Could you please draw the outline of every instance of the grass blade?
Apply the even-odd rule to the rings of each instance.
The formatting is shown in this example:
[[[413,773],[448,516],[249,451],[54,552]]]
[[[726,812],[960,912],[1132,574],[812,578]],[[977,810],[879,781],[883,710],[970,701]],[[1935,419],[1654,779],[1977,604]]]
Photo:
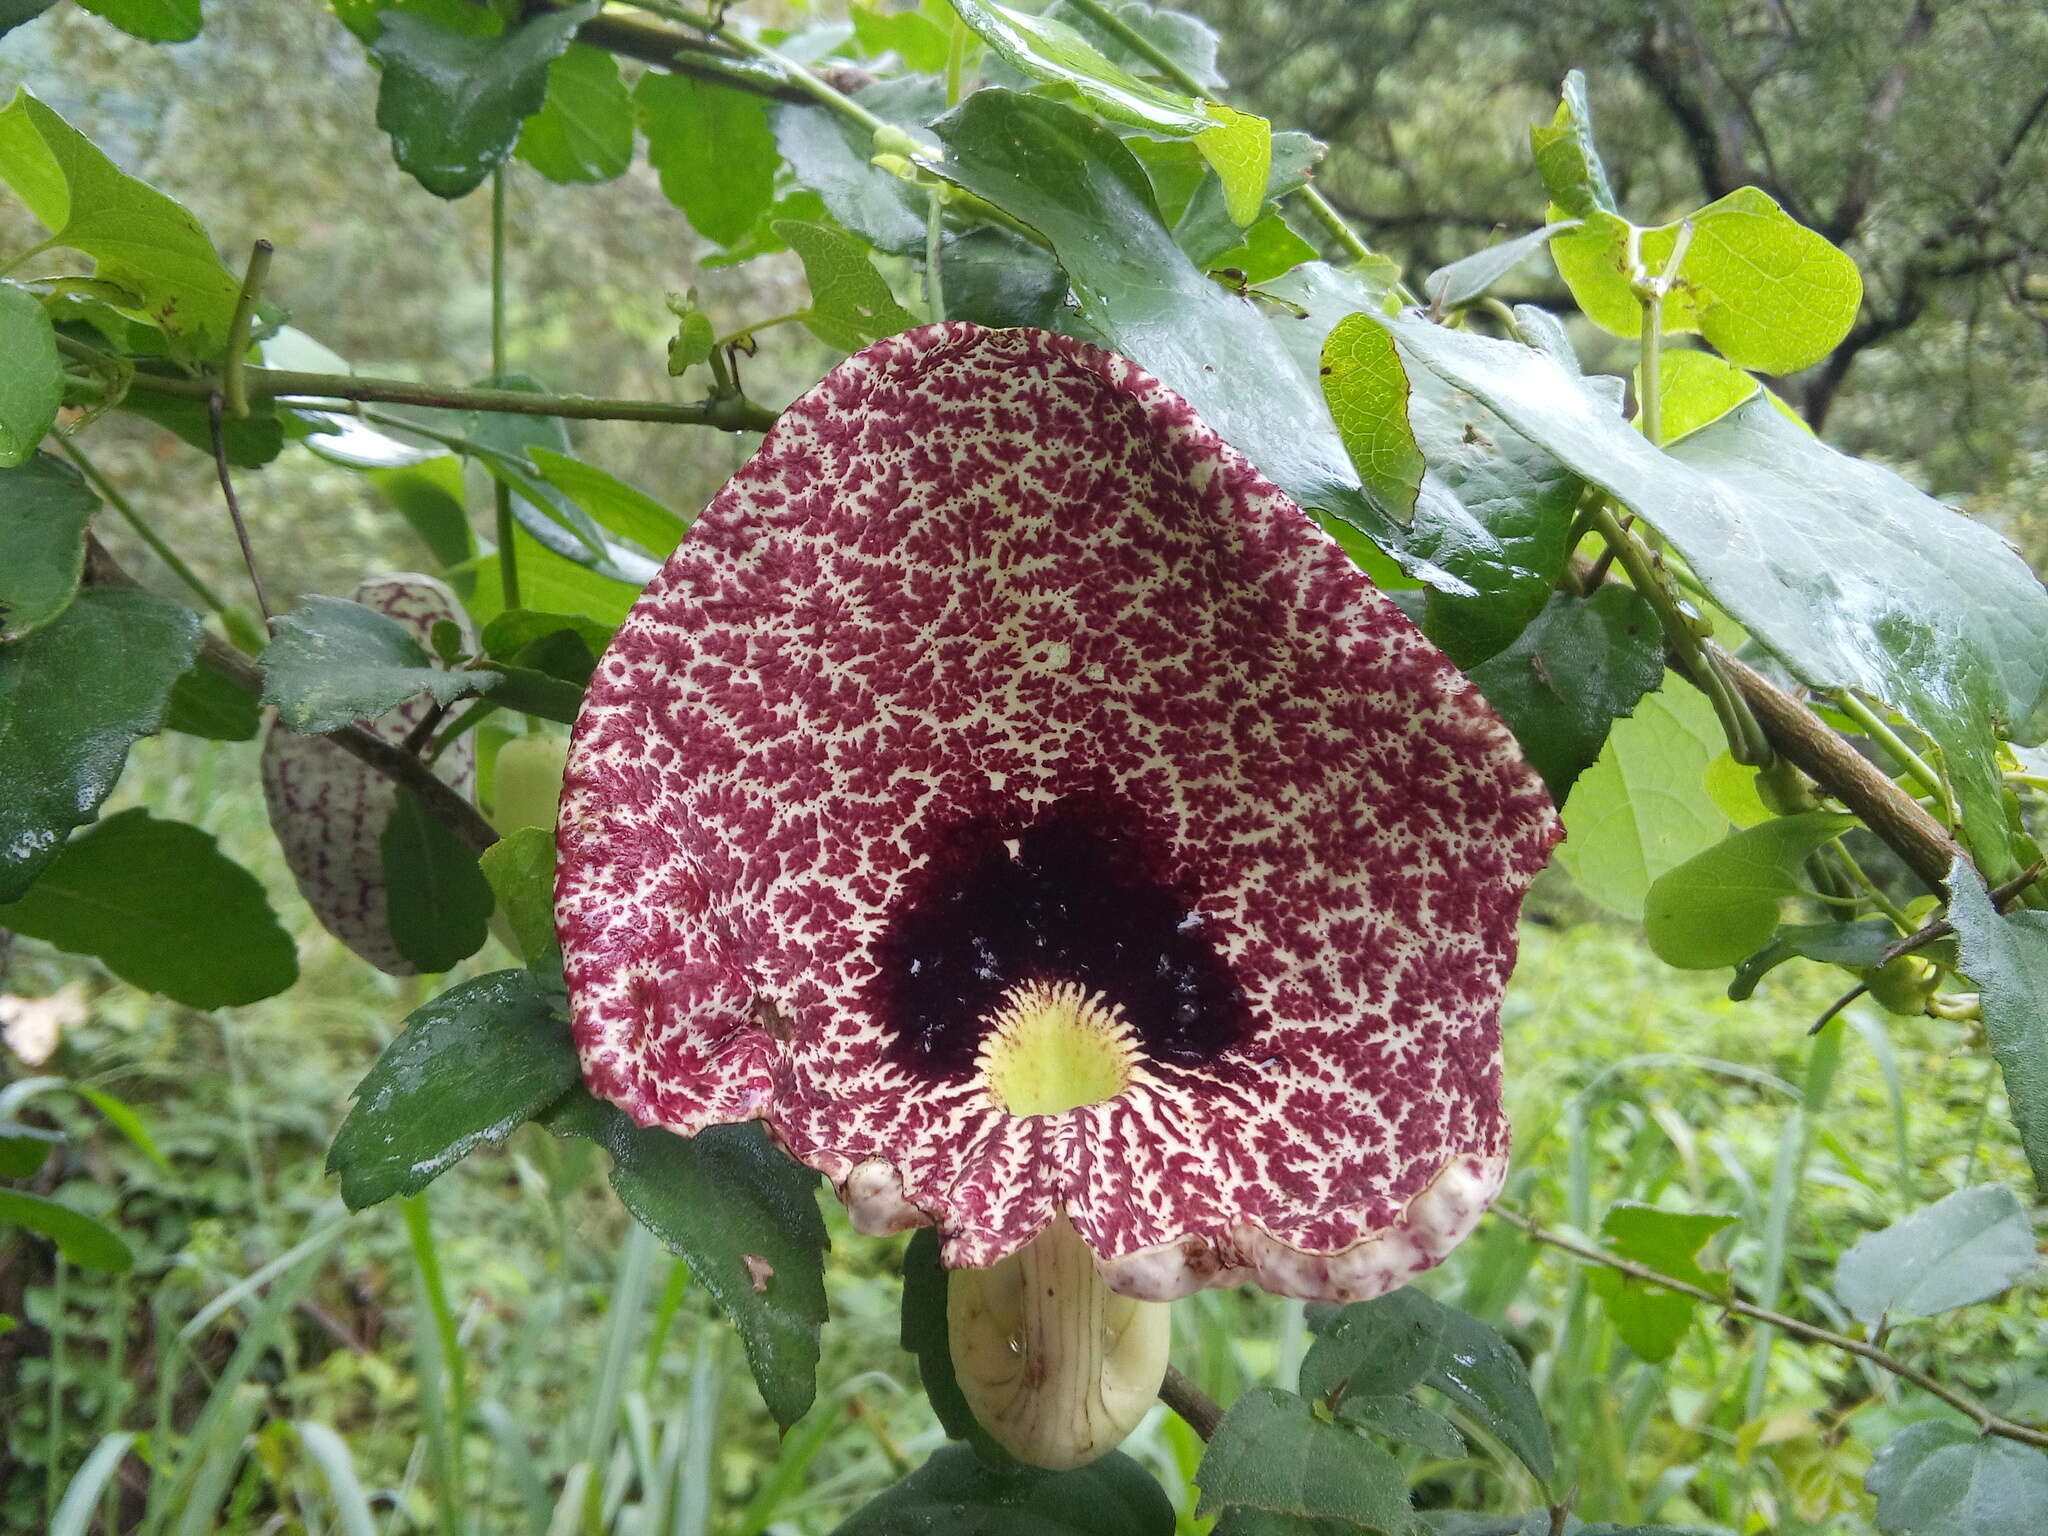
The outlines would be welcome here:
[[[94,1513],[94,1505],[103,1489],[110,1487],[121,1462],[137,1437],[133,1432],[122,1431],[103,1436],[70,1481],[49,1525],[49,1536],[86,1536]]]

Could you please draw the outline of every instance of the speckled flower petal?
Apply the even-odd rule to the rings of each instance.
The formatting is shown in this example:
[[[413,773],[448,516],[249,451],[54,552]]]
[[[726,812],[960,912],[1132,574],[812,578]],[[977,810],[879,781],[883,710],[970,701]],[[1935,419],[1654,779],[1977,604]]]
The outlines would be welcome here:
[[[760,1115],[792,1154],[829,1175],[869,1229],[937,1222],[950,1265],[986,1266],[1014,1251],[1064,1208],[1117,1290],[1157,1298],[1244,1279],[1307,1298],[1374,1295],[1443,1257],[1495,1194],[1507,1160],[1497,1016],[1521,895],[1559,834],[1543,787],[1477,693],[1313,523],[1164,387],[1125,360],[1064,337],[949,323],[890,338],[853,357],[792,406],[643,595],[596,671],[573,742],[562,805],[557,906],[579,1045],[592,1086],[643,1120],[684,1131]],[[1012,1116],[979,1077],[975,1053],[1008,989],[1037,982],[1076,983],[1118,1011],[1138,1042],[1129,1082],[1113,1099],[1054,1115]]]
[[[391,975],[410,975],[417,969],[400,951],[389,926],[381,841],[396,800],[393,782],[322,736],[296,734],[273,717],[262,749],[261,776],[270,822],[300,891],[323,926],[363,959]],[[456,622],[466,647],[474,647],[475,636],[458,598],[443,582],[421,573],[401,573],[364,578],[351,598],[395,620],[430,650],[435,623]],[[423,694],[364,724],[371,733],[394,745],[403,743],[433,703]],[[473,792],[475,772],[474,739],[466,734],[452,742],[436,762],[436,772],[466,797]]]

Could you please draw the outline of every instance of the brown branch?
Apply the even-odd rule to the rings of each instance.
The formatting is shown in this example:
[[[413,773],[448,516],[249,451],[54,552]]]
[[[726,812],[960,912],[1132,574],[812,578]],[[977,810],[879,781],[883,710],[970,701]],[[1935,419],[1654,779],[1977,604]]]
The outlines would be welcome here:
[[[379,738],[356,724],[325,734],[329,740],[399,786],[411,791],[428,812],[444,823],[472,851],[480,854],[498,840],[498,834],[478,809],[416,757]],[[253,697],[262,698],[263,673],[255,661],[208,630],[202,634],[198,660]],[[89,535],[86,580],[94,585],[139,587],[97,539]]]
[[[1799,701],[1732,656],[1720,651],[1716,657],[1760,724],[1774,749],[1813,779],[1822,790],[1845,804],[1931,888],[1944,893],[1949,870],[1965,853],[1948,831],[1907,793]]]
[[[1919,950],[1952,934],[1954,930],[1950,922],[1944,918],[1927,923],[1913,933],[1902,938],[1884,951],[1880,958],[1880,965]],[[2018,875],[1991,889],[1988,894],[1993,910],[2001,913],[2014,904],[2025,890],[2048,873],[2048,861],[2037,861]]]
[[[1202,1440],[1208,1441],[1223,1418],[1224,1410],[1186,1374],[1176,1367],[1169,1364],[1158,1392],[1159,1399],[1187,1423]]]
[[[2005,1419],[1971,1398],[1873,1344],[1701,1287],[1547,1230],[1531,1218],[1497,1203],[1492,1212],[1524,1231],[1532,1239],[1637,1279],[1699,1300],[1723,1310],[1768,1325],[1809,1342],[1823,1344],[1865,1360],[1935,1396],[1971,1419],[1981,1432],[2048,1450],[2048,1432]]]

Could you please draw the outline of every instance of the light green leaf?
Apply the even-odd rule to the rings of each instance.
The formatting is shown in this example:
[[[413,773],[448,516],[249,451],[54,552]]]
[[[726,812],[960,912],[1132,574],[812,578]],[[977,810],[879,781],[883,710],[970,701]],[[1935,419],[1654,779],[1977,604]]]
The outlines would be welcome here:
[[[1728,822],[1704,789],[1704,771],[1724,745],[1714,708],[1693,689],[1668,675],[1663,690],[1642,699],[1632,717],[1616,721],[1597,761],[1575,783],[1562,815],[1567,835],[1555,856],[1586,895],[1620,916],[1640,920],[1652,881],[1720,840]]]
[[[0,794],[0,902],[19,898],[60,854],[67,831],[91,820],[118,780],[133,741],[161,729],[174,680],[191,664],[200,637],[199,618],[173,600],[140,590],[101,587],[81,592],[57,618],[27,638],[0,647],[0,762],[6,765],[7,792]]]
[[[638,596],[641,585],[616,579],[558,556],[518,527],[513,535],[521,602],[535,609],[586,616],[613,627],[622,621]],[[467,604],[474,621],[485,625],[503,612],[499,557],[494,553],[474,561],[474,591]]]
[[[114,816],[73,836],[21,900],[0,907],[0,925],[72,953],[92,955],[129,983],[199,1010],[250,1003],[287,989],[298,977],[296,946],[279,925],[256,878],[220,853],[213,837],[182,823],[156,820],[139,807]]]
[[[0,643],[15,641],[51,622],[71,603],[83,571],[87,525],[100,503],[81,477],[66,464],[40,452],[20,467],[0,470]]]
[[[1013,1463],[993,1467],[968,1446],[941,1447],[925,1464],[888,1489],[838,1527],[832,1536],[1073,1536],[1170,1536],[1175,1528],[1172,1506],[1155,1478],[1143,1466],[1117,1451],[1084,1466],[1059,1473]]]
[[[81,7],[100,16],[122,31],[147,42],[172,43],[187,41],[199,35],[202,25],[201,0],[79,0]]]
[[[442,821],[428,811],[409,789],[399,786],[379,842],[390,935],[400,954],[422,974],[446,972],[483,946],[493,905],[492,892],[478,865],[477,854]]]
[[[1559,221],[1484,249],[1434,270],[1424,281],[1422,291],[1434,311],[1439,313],[1469,303],[1485,295],[1499,280],[1530,257],[1552,237],[1571,226]]]
[[[1865,1488],[1877,1498],[1876,1524],[1887,1536],[2033,1536],[2048,1505],[2048,1454],[2009,1440],[1981,1435],[1968,1427],[1943,1420],[1927,1420],[1909,1425],[1884,1444],[1865,1479]]]
[[[400,623],[359,603],[315,594],[304,599],[298,609],[274,621],[272,641],[260,658],[265,673],[263,702],[277,709],[283,723],[302,733],[327,733],[360,720],[370,720],[425,692],[444,705],[463,697],[489,691],[500,675],[489,671],[451,671],[436,665],[421,644]]]
[[[1740,1219],[1733,1214],[1680,1212],[1624,1200],[1610,1209],[1600,1229],[1608,1251],[1704,1289],[1725,1291],[1725,1278],[1703,1271],[1695,1258],[1702,1245],[1717,1232]],[[1645,1282],[1612,1268],[1596,1267],[1588,1271],[1588,1281],[1625,1343],[1642,1359],[1655,1363],[1668,1360],[1691,1322],[1696,1298]]]
[[[0,1227],[18,1226],[53,1240],[64,1258],[85,1268],[121,1272],[133,1267],[133,1254],[121,1236],[110,1227],[55,1200],[21,1190],[0,1188]]]
[[[1886,1320],[1925,1317],[1992,1298],[2036,1272],[2040,1263],[2027,1211],[2011,1188],[1993,1183],[1956,1191],[1857,1241],[1837,1262],[1834,1292],[1854,1316],[1873,1327]]]
[[[416,1194],[477,1146],[497,1144],[562,1096],[578,1080],[579,1070],[568,1026],[526,970],[504,970],[457,985],[416,1010],[352,1094],[354,1102],[328,1153],[326,1171],[340,1177],[342,1196],[351,1209],[361,1209],[397,1195]]]
[[[785,1429],[808,1411],[815,1397],[820,1328],[827,1313],[822,1264],[828,1238],[816,1202],[817,1175],[773,1147],[760,1123],[716,1126],[686,1139],[659,1127],[638,1128],[619,1110],[575,1089],[545,1117],[555,1133],[595,1140],[613,1156],[612,1186],[628,1209],[680,1257],[741,1331],[753,1375],[774,1418]]]
[[[1668,445],[1716,421],[1757,394],[1762,387],[1758,379],[1709,352],[1686,348],[1665,348],[1660,355],[1661,439]],[[1643,391],[1640,365],[1635,371],[1635,386],[1639,398]]]
[[[1664,331],[1698,333],[1736,366],[1777,374],[1796,372],[1823,359],[1846,335],[1861,303],[1862,285],[1854,261],[1823,236],[1797,223],[1760,189],[1745,186],[1677,222],[1639,231],[1640,260],[1652,276],[1666,271],[1683,223],[1693,228],[1674,287],[1661,306]],[[1643,310],[1630,285],[1628,222],[1612,212],[1594,211],[1575,229],[1559,234],[1550,246],[1560,272],[1587,317],[1618,336],[1639,336]]]
[[[475,538],[468,521],[461,462],[455,454],[440,454],[411,465],[399,465],[368,470],[366,476],[384,498],[399,512],[440,566],[453,569],[476,556]]]
[[[0,283],[0,469],[12,469],[28,460],[54,424],[62,400],[63,380],[51,319],[36,297],[13,283]]]
[[[1563,80],[1560,105],[1550,124],[1532,127],[1531,138],[1535,160],[1553,203],[1573,218],[1586,218],[1597,212],[1615,213],[1617,205],[1595,143],[1584,74],[1574,69]]]
[[[1124,0],[1110,7],[1117,18],[1147,40],[1206,91],[1221,91],[1227,83],[1217,68],[1220,36],[1208,22],[1182,11],[1137,0]],[[1093,17],[1071,5],[1057,3],[1050,8],[1114,63],[1136,75],[1158,76],[1157,64],[1133,51],[1128,44],[1099,25]]]
[[[1589,599],[1558,593],[1507,648],[1470,669],[1470,677],[1509,726],[1556,801],[1563,803],[1582,773],[1597,761],[1616,720],[1633,712],[1641,699],[1657,686],[1664,673],[1663,638],[1653,609],[1641,595],[1620,584],[1604,584]]]
[[[652,497],[597,467],[537,444],[528,449],[528,458],[544,479],[589,514],[599,525],[662,560],[668,557],[687,531],[688,523]]]
[[[1210,1438],[1194,1478],[1200,1489],[1197,1516],[1208,1516],[1234,1506],[1294,1517],[1335,1519],[1395,1536],[1406,1530],[1412,1517],[1406,1485],[1399,1466],[1387,1452],[1348,1429],[1317,1416],[1307,1400],[1276,1388],[1262,1387],[1242,1393]]]
[[[1949,919],[1959,936],[1961,968],[1979,985],[1984,1028],[2001,1071],[2010,1108],[2038,1188],[2048,1192],[2048,913],[2023,909],[2001,917],[1993,906],[1982,881],[1964,860],[1958,859],[1951,871]]]
[[[813,301],[804,319],[811,330],[828,344],[853,352],[870,341],[914,327],[917,319],[899,304],[857,240],[824,226],[779,220],[773,228],[801,258]]]
[[[1651,887],[1645,902],[1644,929],[1652,950],[1667,963],[1684,968],[1703,969],[1735,964],[1765,944],[1776,929],[1783,900],[1809,889],[1801,868],[1807,856],[1857,823],[1853,816],[1823,812],[1810,812],[1778,818],[1738,832],[1660,876]]]
[[[705,238],[730,246],[746,235],[773,200],[775,175],[781,159],[761,97],[680,75],[649,71],[635,87],[633,104],[664,194]]]
[[[572,44],[548,65],[546,101],[540,110],[525,120],[514,153],[554,183],[604,183],[622,174],[631,164],[634,140],[634,103],[611,53],[583,44]]]
[[[0,1120],[0,1179],[16,1180],[32,1177],[66,1139],[59,1133],[6,1120]]]
[[[51,242],[94,257],[96,278],[133,293],[150,319],[185,356],[207,354],[223,344],[240,287],[193,216],[168,196],[118,170],[99,150],[41,101],[21,89],[0,115],[0,177],[51,233]]]
[[[598,0],[562,10],[545,12],[495,37],[457,32],[425,16],[398,9],[381,10],[382,29],[369,50],[382,67],[376,124],[390,136],[397,163],[437,197],[456,199],[475,189],[512,150],[525,119],[541,110],[547,97],[550,63],[568,47],[578,26],[598,13]]]
[[[555,864],[554,830],[552,826],[515,826],[481,856],[480,864],[501,912],[512,929],[520,956],[536,962],[556,945],[553,900]]]
[[[1211,103],[1205,109],[1215,125],[1196,134],[1195,145],[1217,175],[1225,194],[1225,206],[1231,220],[1240,227],[1250,226],[1258,217],[1265,201],[1273,157],[1272,133],[1268,120],[1228,106]]]
[[[882,0],[856,0],[850,7],[850,19],[861,50],[871,56],[894,52],[911,71],[933,75],[945,69],[951,45],[951,31],[918,9],[890,11]]]
[[[1321,371],[1324,392],[1333,421],[1364,487],[1403,525],[1411,523],[1426,464],[1408,416],[1409,380],[1389,332],[1362,314],[1339,321],[1323,344]]]

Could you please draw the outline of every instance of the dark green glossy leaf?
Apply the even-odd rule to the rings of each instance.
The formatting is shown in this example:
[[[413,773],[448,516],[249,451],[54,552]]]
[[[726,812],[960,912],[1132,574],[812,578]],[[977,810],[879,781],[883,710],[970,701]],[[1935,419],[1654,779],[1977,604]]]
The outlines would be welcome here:
[[[1237,1399],[1211,1437],[1194,1478],[1201,1490],[1196,1514],[1209,1516],[1233,1505],[1304,1518],[1333,1518],[1392,1535],[1404,1531],[1412,1517],[1404,1478],[1392,1455],[1353,1431],[1318,1416],[1309,1403],[1299,1396],[1271,1387],[1248,1390]]]
[[[63,380],[51,318],[34,295],[12,283],[0,283],[0,469],[12,469],[28,460],[54,424],[63,393]]]
[[[427,811],[410,789],[398,788],[380,843],[390,934],[400,953],[422,974],[446,972],[483,946],[493,905],[492,891],[478,866],[477,856],[444,822]]]
[[[941,270],[948,318],[967,320],[986,326],[1056,328],[1068,291],[1068,278],[1049,253],[1006,230],[991,226],[975,229],[949,242],[942,251]]]
[[[2002,1075],[2012,1118],[2020,1134],[2037,1188],[2048,1192],[2048,1002],[2048,913],[2023,909],[2001,917],[1992,906],[1982,880],[1959,858],[1950,873],[1950,919],[1959,938],[1962,969],[1980,986],[1983,1025]]]
[[[69,952],[92,955],[129,983],[201,1010],[250,1003],[287,989],[298,977],[296,946],[278,923],[256,878],[220,853],[213,837],[183,823],[156,820],[141,808],[120,813],[75,835],[20,901],[0,906],[0,925]]]
[[[326,1171],[340,1178],[343,1198],[353,1210],[399,1195],[415,1194],[477,1146],[501,1144],[514,1130],[556,1101],[577,1081],[579,1068],[567,1025],[527,970],[503,970],[457,985],[416,1010],[353,1093],[354,1102],[329,1151]]]
[[[761,97],[681,75],[648,72],[633,90],[639,125],[647,139],[649,158],[659,175],[663,193],[704,237],[728,246],[745,237],[773,200],[775,174],[781,159]]]
[[[1483,296],[1504,276],[1532,256],[1554,236],[1570,226],[1563,223],[1552,223],[1513,239],[1486,248],[1436,269],[1425,279],[1421,290],[1435,311],[1440,312],[1469,303]]]
[[[927,236],[928,195],[909,182],[872,162],[876,149],[873,132],[821,107],[784,103],[769,110],[775,145],[801,185],[814,191],[833,220],[880,250],[896,254],[921,253]],[[938,81],[914,76],[875,82],[855,94],[860,106],[920,139],[928,138],[926,125],[945,108],[943,90]]]
[[[1959,1190],[1856,1242],[1837,1262],[1834,1292],[1852,1314],[1867,1324],[1933,1315],[1994,1297],[2036,1272],[2040,1264],[2027,1211],[2011,1188],[1995,1184]]]
[[[489,671],[450,671],[436,665],[426,651],[400,623],[361,604],[316,594],[305,598],[297,609],[275,621],[272,641],[260,658],[265,674],[263,702],[277,709],[285,725],[304,733],[326,733],[360,720],[371,720],[423,692],[444,704],[493,688],[499,675]]]
[[[688,1139],[659,1128],[636,1128],[622,1112],[576,1089],[546,1117],[551,1130],[599,1142],[613,1156],[612,1186],[629,1210],[687,1263],[694,1278],[708,1290],[741,1332],[752,1372],[770,1412],[785,1429],[808,1410],[815,1397],[820,1328],[826,1313],[822,1260],[828,1241],[815,1196],[817,1176],[775,1148],[759,1123],[716,1126]]]
[[[1321,1327],[1300,1368],[1299,1388],[1303,1396],[1322,1399],[1334,1393],[1401,1394],[1424,1381],[1434,1366],[1445,1327],[1445,1309],[1423,1293],[1405,1287],[1375,1301],[1345,1306]]]
[[[1217,68],[1220,37],[1208,22],[1185,12],[1151,4],[1144,0],[1124,0],[1110,7],[1116,17],[1147,40],[1206,91],[1219,91],[1227,84]],[[1072,6],[1058,3],[1048,8],[1089,41],[1104,56],[1127,71],[1140,76],[1157,76],[1158,68],[1154,61],[1133,51],[1121,37],[1101,27],[1094,18]]]
[[[1050,1472],[1013,1463],[1006,1467],[992,1467],[964,1445],[941,1448],[925,1464],[876,1498],[835,1530],[833,1536],[1168,1536],[1175,1528],[1172,1505],[1148,1471],[1118,1451],[1073,1471]]]
[[[261,724],[261,707],[257,697],[202,659],[178,676],[171,690],[162,728],[214,740],[239,741],[254,739]]]
[[[1865,1489],[1877,1498],[1876,1524],[1887,1536],[2033,1536],[2048,1505],[2048,1454],[2009,1440],[1980,1435],[1968,1427],[1945,1420],[1928,1420],[1908,1425],[1885,1444],[1865,1478]]]
[[[984,1462],[998,1466],[1014,1463],[980,1425],[956,1379],[951,1353],[947,1308],[948,1278],[940,1256],[940,1241],[936,1228],[921,1227],[912,1234],[903,1253],[900,1345],[916,1357],[920,1380],[935,1415],[949,1438],[968,1442]]]
[[[1618,584],[1607,584],[1587,599],[1559,593],[1507,648],[1471,669],[1470,677],[1510,727],[1557,802],[1562,805],[1579,776],[1597,760],[1615,720],[1632,713],[1641,699],[1658,685],[1664,670],[1662,633],[1653,610],[1641,594]]]
[[[633,99],[621,78],[616,60],[605,50],[574,43],[548,65],[546,104],[524,122],[514,153],[550,180],[562,184],[607,182],[624,173],[631,163],[634,141]]]
[[[550,63],[568,47],[576,28],[598,12],[593,1],[564,10],[546,11],[498,36],[478,36],[456,31],[422,15],[392,8],[381,12],[382,29],[369,49],[382,67],[377,109],[377,126],[390,136],[397,163],[437,197],[459,198],[477,187],[512,150],[524,120],[542,109],[546,99]]]
[[[1201,104],[1171,88],[1140,79],[1104,56],[1086,37],[1060,20],[1043,18],[986,0],[955,0],[956,14],[1012,67],[1032,77],[1073,87],[1104,117],[1160,133],[1193,136],[1213,126]]]
[[[1823,236],[1798,224],[1759,188],[1745,186],[1673,223],[1639,230],[1613,212],[1593,211],[1577,227],[1557,234],[1550,247],[1559,270],[1587,318],[1617,334],[1633,338],[1642,332],[1642,304],[1631,286],[1630,247],[1632,239],[1646,271],[1667,272],[1683,225],[1692,227],[1675,285],[1661,307],[1663,331],[1698,333],[1736,366],[1777,374],[1793,373],[1820,361],[1847,335],[1860,305],[1863,287],[1854,262]]]
[[[133,1254],[121,1235],[99,1221],[54,1200],[20,1190],[0,1189],[0,1227],[18,1226],[52,1239],[66,1260],[87,1268],[121,1272],[133,1266]]]
[[[917,318],[901,307],[857,240],[824,226],[782,221],[774,227],[801,259],[813,301],[805,314],[805,324],[825,343],[852,352],[870,341],[914,327]]]
[[[500,912],[513,933],[519,955],[531,961],[540,961],[556,944],[553,901],[555,862],[554,830],[552,826],[520,825],[512,827],[478,860]]]
[[[580,615],[559,614],[520,609],[499,614],[486,625],[480,638],[484,653],[497,660],[536,670],[580,684],[586,684],[597,660],[609,643],[615,628]]]
[[[1649,889],[1644,912],[1645,935],[1656,954],[1671,965],[1703,970],[1737,963],[1767,942],[1777,926],[1783,901],[1808,889],[1802,868],[1806,857],[1856,824],[1853,816],[1823,812],[1810,812],[1778,818],[1738,832],[1660,876]]]
[[[212,456],[212,425],[206,401],[152,392],[145,388],[131,388],[119,407],[124,412],[151,421],[201,453]],[[282,422],[272,401],[251,401],[251,415],[246,418],[224,415],[221,434],[224,451],[232,467],[256,470],[270,463],[282,451],[285,440]]]
[[[79,0],[81,7],[100,16],[122,31],[147,42],[168,43],[187,41],[199,35],[202,25],[201,0]]]
[[[1379,537],[1392,523],[1366,500],[1313,382],[1296,368],[1252,300],[1229,294],[1191,262],[1162,223],[1145,170],[1109,129],[1052,100],[984,88],[934,126],[949,154],[937,171],[1044,234],[1072,282],[1082,317],[1109,345],[1138,362],[1188,399],[1208,423],[1307,508],[1334,514]]]
[[[1725,1279],[1702,1270],[1695,1255],[1711,1236],[1739,1219],[1731,1214],[1678,1212],[1629,1201],[1616,1202],[1602,1222],[1601,1235],[1608,1251],[1704,1289],[1724,1291]],[[1696,1298],[1637,1280],[1617,1270],[1602,1267],[1589,1271],[1588,1280],[1624,1341],[1639,1357],[1655,1363],[1669,1359],[1691,1322]]]
[[[1274,135],[1264,214],[1250,230],[1239,225],[1231,215],[1223,185],[1194,145],[1176,141],[1126,140],[1126,147],[1138,156],[1152,178],[1162,215],[1171,226],[1176,241],[1200,267],[1212,271],[1230,265],[1244,270],[1249,281],[1262,282],[1315,255],[1312,250],[1257,278],[1251,271],[1280,258],[1283,241],[1270,225],[1278,224],[1293,247],[1307,248],[1278,215],[1277,200],[1301,188],[1328,146],[1306,134],[1288,132]]]
[[[1880,920],[1780,926],[1769,942],[1738,964],[1727,995],[1737,1002],[1750,998],[1762,977],[1775,967],[1797,957],[1852,968],[1873,967],[1899,935],[1889,922]]]
[[[100,503],[79,474],[52,456],[38,453],[20,467],[0,470],[0,644],[15,641],[55,619],[71,602],[83,572],[87,524]]]
[[[157,190],[127,175],[44,103],[22,90],[0,114],[0,177],[51,232],[52,242],[94,257],[96,278],[131,292],[154,323],[184,355],[204,355],[223,344],[239,290],[239,280],[223,265],[201,226],[183,207]]]
[[[1567,465],[1629,506],[1667,537],[1731,618],[1778,656],[1800,681],[1817,688],[1857,687],[1903,710],[1942,744],[1975,847],[2001,866],[2006,828],[1993,755],[1992,728],[2000,720],[2023,740],[2038,737],[2048,676],[2048,592],[1994,531],[1938,504],[1889,471],[1829,450],[1759,398],[1661,452],[1541,351],[1404,318],[1387,322],[1409,355],[1481,400]]]
[[[1574,69],[1563,80],[1560,105],[1550,124],[1531,128],[1531,141],[1537,166],[1553,203],[1573,217],[1582,219],[1600,211],[1615,212],[1618,207],[1594,141],[1592,117],[1586,94],[1585,76]]]
[[[1497,1331],[1465,1313],[1446,1306],[1444,1332],[1435,1367],[1424,1383],[1440,1392],[1510,1450],[1541,1483],[1548,1485],[1555,1475],[1551,1437],[1520,1356]]]
[[[132,742],[161,728],[173,684],[193,659],[201,632],[198,617],[170,599],[135,589],[94,588],[80,593],[56,619],[27,638],[0,647],[0,762],[4,762],[7,790],[0,798],[0,900],[13,900],[23,894],[62,849],[65,832],[91,820],[121,774]]]

